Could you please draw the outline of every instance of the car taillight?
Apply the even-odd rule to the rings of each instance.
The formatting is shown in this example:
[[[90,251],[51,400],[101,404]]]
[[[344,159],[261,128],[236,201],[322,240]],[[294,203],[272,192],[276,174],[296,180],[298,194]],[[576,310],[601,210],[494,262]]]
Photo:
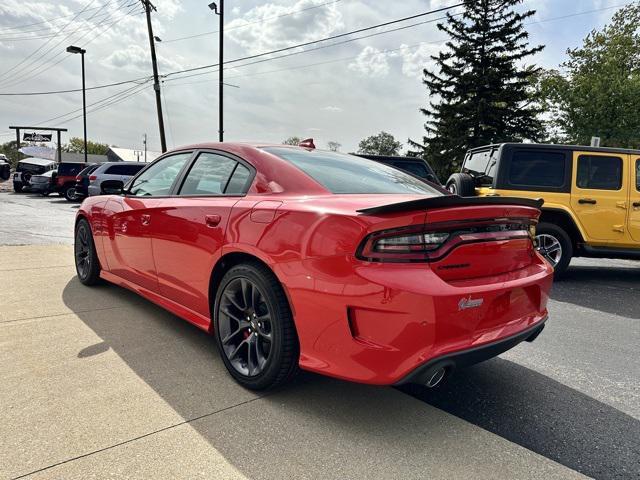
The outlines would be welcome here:
[[[441,247],[450,238],[450,233],[446,232],[427,232],[420,229],[397,229],[379,232],[374,233],[368,237],[360,248],[357,255],[359,258],[377,261],[390,261],[395,262],[424,260],[427,253],[434,251]]]
[[[95,181],[97,178],[97,176],[95,175],[90,175],[89,177],[89,181]]]
[[[75,179],[77,182],[81,181],[81,176],[79,175],[78,174],[75,178]]]

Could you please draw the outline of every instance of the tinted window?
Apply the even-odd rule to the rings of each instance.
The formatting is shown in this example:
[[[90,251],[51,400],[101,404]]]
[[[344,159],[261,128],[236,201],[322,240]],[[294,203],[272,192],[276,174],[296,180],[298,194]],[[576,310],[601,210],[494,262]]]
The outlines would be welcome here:
[[[421,193],[441,196],[443,194],[422,181],[395,168],[380,163],[355,156],[323,151],[280,147],[268,147],[264,150],[285,159],[297,167],[333,193],[354,194],[402,194]]]
[[[128,164],[121,165],[113,165],[107,168],[104,173],[107,174],[114,175],[133,176],[139,172],[146,165],[142,164],[138,165]]]
[[[194,163],[187,175],[180,191],[180,195],[211,195],[222,194],[229,179],[237,163],[236,161],[224,156],[217,154],[204,152],[200,154]]]
[[[165,157],[153,164],[138,177],[134,181],[129,189],[130,194],[138,196],[157,196],[168,195],[175,180],[188,159],[191,157],[191,153],[182,153]]]
[[[57,170],[59,176],[66,176],[77,175],[85,166],[85,164],[80,164],[60,163]]]
[[[565,182],[566,157],[564,153],[558,152],[550,152],[531,150],[514,151],[510,164],[508,180],[510,184],[515,186],[538,187],[562,187]]]
[[[578,188],[591,189],[614,190],[619,190],[622,185],[622,159],[618,157],[595,156],[587,155],[581,155],[578,159],[577,184]]]
[[[250,174],[250,170],[243,165],[238,163],[236,168],[232,175],[232,176],[227,185],[225,192],[227,194],[240,194],[245,193],[247,186],[247,182],[249,178]]]
[[[640,192],[640,160],[636,160],[636,190]]]
[[[87,175],[97,169],[99,165],[89,165],[78,173],[78,175]]]
[[[420,162],[400,161],[392,162],[393,166],[399,168],[419,177],[426,179],[430,172],[429,172],[424,164]]]

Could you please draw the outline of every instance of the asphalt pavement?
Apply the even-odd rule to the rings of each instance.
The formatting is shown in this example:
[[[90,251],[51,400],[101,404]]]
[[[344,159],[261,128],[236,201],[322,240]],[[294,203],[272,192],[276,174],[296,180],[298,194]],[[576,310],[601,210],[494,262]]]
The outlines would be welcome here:
[[[566,279],[554,285],[547,328],[533,344],[524,343],[495,359],[455,373],[442,387],[431,391],[417,386],[399,389],[362,386],[304,373],[289,388],[259,396],[236,385],[225,371],[211,338],[196,328],[131,293],[109,284],[87,289],[76,280],[71,249],[73,218],[77,206],[60,198],[0,193],[0,245],[0,316],[0,478],[413,478],[567,478],[640,479],[640,263],[628,261],[576,259]]]

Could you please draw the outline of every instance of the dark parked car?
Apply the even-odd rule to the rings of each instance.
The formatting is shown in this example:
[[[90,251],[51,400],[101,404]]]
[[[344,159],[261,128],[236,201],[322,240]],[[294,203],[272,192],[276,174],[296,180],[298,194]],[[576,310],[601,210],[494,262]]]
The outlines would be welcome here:
[[[90,164],[78,173],[75,178],[75,192],[77,196],[84,197],[88,196],[88,187],[90,182],[89,178],[90,174],[98,168],[101,165],[97,163],[95,164]]]
[[[75,201],[81,198],[77,195],[76,188],[76,176],[88,165],[84,163],[70,162],[62,162],[57,165],[57,175],[54,190],[69,201]]]
[[[376,161],[399,169],[430,182],[440,185],[440,182],[435,172],[426,160],[418,157],[389,156],[383,155],[355,154],[361,157]]]

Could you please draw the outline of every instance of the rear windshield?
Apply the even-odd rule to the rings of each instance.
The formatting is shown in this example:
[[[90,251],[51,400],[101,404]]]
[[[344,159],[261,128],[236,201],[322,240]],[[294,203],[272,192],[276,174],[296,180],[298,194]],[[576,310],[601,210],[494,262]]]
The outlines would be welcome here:
[[[78,175],[87,175],[97,169],[100,166],[93,164],[95,165],[90,165],[80,171]]]
[[[77,164],[69,163],[62,163],[58,165],[58,176],[66,176],[77,175],[85,166],[85,164],[75,163]]]
[[[31,163],[25,163],[19,162],[16,169],[19,172],[29,172],[33,174],[41,174],[48,170],[44,167],[45,166],[30,164]]]
[[[402,171],[378,162],[354,156],[332,152],[281,147],[265,147],[264,150],[290,162],[334,194],[425,194],[441,196],[443,193],[414,177]]]

